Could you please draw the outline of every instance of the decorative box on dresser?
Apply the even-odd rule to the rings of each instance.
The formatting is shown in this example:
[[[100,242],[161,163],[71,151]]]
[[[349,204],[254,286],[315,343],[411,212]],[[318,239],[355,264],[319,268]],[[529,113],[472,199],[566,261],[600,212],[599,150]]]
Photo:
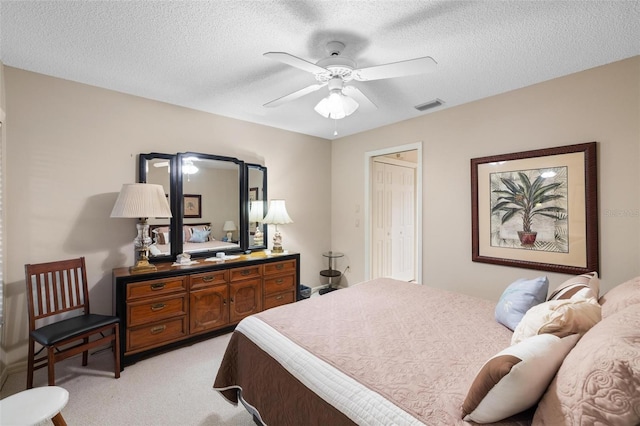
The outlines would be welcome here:
[[[157,263],[157,272],[131,275],[128,268],[117,268],[112,271],[113,281],[115,312],[120,318],[120,358],[122,368],[150,355],[169,349],[231,331],[240,320],[249,315],[298,300],[300,257],[298,253],[267,256],[261,251],[233,259],[216,262],[199,259],[197,264],[174,266],[170,263]]]

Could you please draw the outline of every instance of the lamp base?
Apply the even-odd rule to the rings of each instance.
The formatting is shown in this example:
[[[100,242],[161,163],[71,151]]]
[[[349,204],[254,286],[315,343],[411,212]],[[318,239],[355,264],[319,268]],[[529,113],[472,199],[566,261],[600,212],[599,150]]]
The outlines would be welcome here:
[[[129,268],[129,272],[133,274],[140,273],[145,273],[156,272],[158,268],[154,265],[149,263],[147,259],[141,259],[136,262],[136,265],[132,266]]]
[[[274,246],[271,251],[273,253],[283,253],[284,251],[282,247],[283,246]]]

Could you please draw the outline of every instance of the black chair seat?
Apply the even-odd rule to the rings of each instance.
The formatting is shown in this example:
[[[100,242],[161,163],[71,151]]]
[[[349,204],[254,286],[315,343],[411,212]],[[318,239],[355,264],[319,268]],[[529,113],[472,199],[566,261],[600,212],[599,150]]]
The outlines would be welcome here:
[[[70,318],[33,330],[30,334],[34,340],[44,346],[49,346],[100,327],[120,322],[119,318],[114,316],[101,315],[97,314],[90,314],[88,315],[82,315]]]

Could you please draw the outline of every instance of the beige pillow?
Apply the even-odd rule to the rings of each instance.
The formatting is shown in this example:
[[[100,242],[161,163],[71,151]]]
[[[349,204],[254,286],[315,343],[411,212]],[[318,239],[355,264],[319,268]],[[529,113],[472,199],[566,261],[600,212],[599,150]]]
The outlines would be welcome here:
[[[587,298],[592,297],[597,300],[599,296],[599,280],[597,272],[588,273],[572,277],[561,284],[552,292],[548,299],[549,300],[556,300],[569,299],[575,296],[576,297]]]
[[[605,318],[585,334],[567,356],[540,402],[534,416],[533,425],[640,425],[640,304],[635,304]]]
[[[602,307],[602,317],[604,318],[617,312],[633,304],[640,304],[640,276],[639,276],[613,288],[600,298],[599,301]]]
[[[514,331],[511,342],[512,345],[517,343],[532,336],[545,333],[549,333],[557,335],[561,337],[571,334],[583,334],[601,320],[601,308],[597,301],[593,298],[585,299],[552,300],[535,306],[529,309]]]

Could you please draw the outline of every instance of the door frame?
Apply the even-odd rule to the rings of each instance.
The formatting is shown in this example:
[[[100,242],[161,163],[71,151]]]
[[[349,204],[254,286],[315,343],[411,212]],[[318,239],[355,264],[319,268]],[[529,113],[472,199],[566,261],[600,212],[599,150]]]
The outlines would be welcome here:
[[[371,181],[371,165],[374,157],[413,150],[418,150],[418,159],[416,167],[415,206],[415,230],[416,234],[414,256],[415,254],[416,282],[422,284],[422,178],[422,141],[419,142],[391,147],[378,150],[365,152],[365,160],[364,197],[365,201],[364,206],[365,238],[364,251],[364,279],[367,280],[371,279],[371,241],[372,237],[371,232],[371,192],[372,188]]]

